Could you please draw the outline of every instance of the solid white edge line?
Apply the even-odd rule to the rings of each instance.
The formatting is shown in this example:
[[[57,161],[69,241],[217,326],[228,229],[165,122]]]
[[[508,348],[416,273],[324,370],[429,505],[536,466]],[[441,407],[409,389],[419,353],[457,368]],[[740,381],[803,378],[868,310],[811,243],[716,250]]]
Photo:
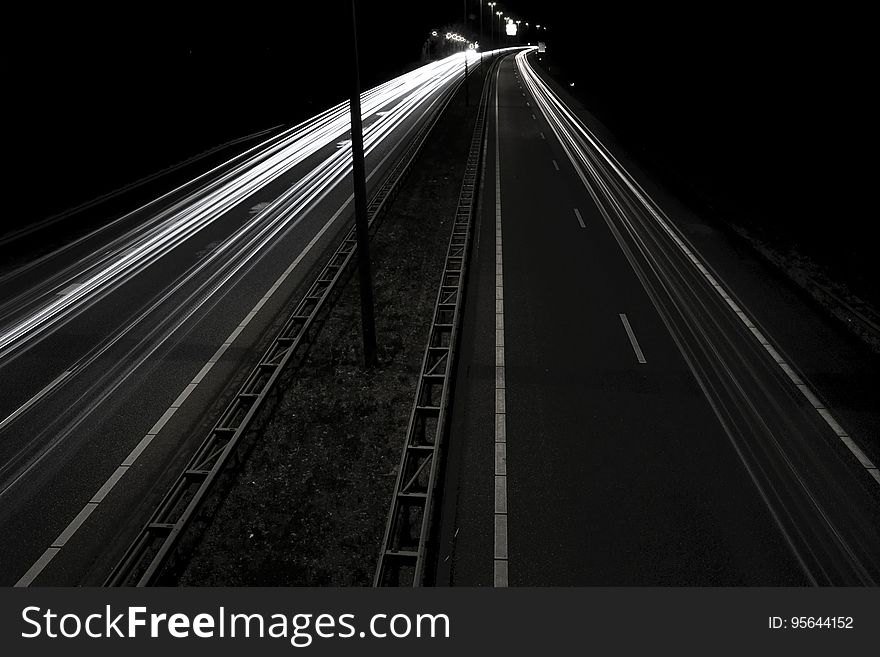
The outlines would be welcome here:
[[[28,587],[34,580],[45,568],[54,557],[60,552],[60,548],[48,547],[31,567],[18,581],[14,586],[17,588]]]
[[[273,294],[285,281],[350,204],[354,197],[350,195],[318,232],[251,310],[182,392],[151,429],[108,478],[95,495],[81,510],[56,540],[16,583],[15,587],[25,587],[29,586],[85,521],[92,512],[145,450],[155,436],[161,430],[183,402],[211,370],[235,339]],[[391,149],[367,177],[369,181],[395,150]],[[42,394],[72,372],[69,369],[37,395]]]
[[[758,330],[754,324],[736,303],[725,289],[708,271],[706,267],[660,215],[662,211],[609,151],[607,153],[601,149],[597,149],[606,161],[617,171],[619,176],[639,200],[721,297],[805,398],[871,477],[880,485],[880,472],[878,468],[834,418],[795,372],[792,368]],[[598,140],[593,136],[590,140],[598,145]],[[650,200],[655,207],[651,206],[646,199]],[[567,155],[572,159],[571,154],[566,150]],[[789,365],[787,370],[782,365]]]
[[[501,193],[499,102],[499,87],[500,65],[496,71],[495,90],[495,230],[496,240],[495,263],[495,289],[496,307],[495,330],[496,335],[495,348],[495,429],[494,433],[495,449],[494,478],[494,533],[493,586],[498,587],[508,587],[507,516],[506,430],[506,403],[503,299],[503,259]]]
[[[86,503],[77,515],[53,542],[50,547],[58,548],[62,548],[97,507],[97,503],[91,502]]]
[[[126,465],[120,465],[93,497],[90,502],[94,504],[99,504],[125,473],[130,466]]]

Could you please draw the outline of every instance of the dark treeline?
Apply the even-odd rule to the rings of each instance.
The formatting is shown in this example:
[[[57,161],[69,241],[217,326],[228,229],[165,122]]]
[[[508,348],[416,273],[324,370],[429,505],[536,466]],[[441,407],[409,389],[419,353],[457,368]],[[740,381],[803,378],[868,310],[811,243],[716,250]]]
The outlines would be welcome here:
[[[739,223],[784,250],[789,245],[813,257],[835,277],[852,283],[858,292],[880,302],[874,269],[876,233],[870,199],[871,177],[866,161],[874,140],[870,45],[867,16],[842,6],[814,9],[773,4],[719,3],[674,6],[665,3],[647,11],[642,6],[608,11],[594,5],[577,14],[577,20],[565,20],[565,10],[555,11],[556,34],[547,39],[554,60],[579,90],[578,94],[627,147],[662,179],[715,211],[721,218]]]
[[[738,220],[777,233],[869,285],[874,217],[867,200],[871,181],[860,157],[870,152],[873,76],[870,72],[868,18],[837,6],[813,12],[770,4],[720,3],[652,6],[512,0],[501,4],[522,19],[551,26],[546,39],[553,59],[575,83],[583,99],[634,153]],[[103,193],[224,141],[274,125],[295,123],[347,97],[350,32],[347,1],[333,0],[323,3],[292,3],[285,8],[251,3],[225,15],[217,4],[188,12],[154,7],[140,13],[122,7],[117,14],[63,16],[53,13],[17,18],[3,46],[3,72],[6,91],[6,153],[14,162],[6,182],[22,199],[24,216],[37,219]],[[360,0],[361,70],[365,89],[418,63],[429,30],[462,23],[462,1],[426,3]],[[478,1],[469,2],[472,14],[478,11]],[[474,37],[479,22],[469,19]]]

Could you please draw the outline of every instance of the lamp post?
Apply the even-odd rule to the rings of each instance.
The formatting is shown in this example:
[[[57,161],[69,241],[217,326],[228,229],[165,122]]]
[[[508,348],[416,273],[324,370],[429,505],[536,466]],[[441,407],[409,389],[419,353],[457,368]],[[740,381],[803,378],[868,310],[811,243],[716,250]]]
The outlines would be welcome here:
[[[361,308],[364,366],[370,368],[377,364],[377,354],[369,244],[369,230],[367,212],[366,185],[361,108],[355,0],[351,1],[352,29],[352,69],[350,102],[352,157],[352,168],[355,208],[355,217]]]
[[[494,8],[498,2],[488,2],[487,4],[490,9],[490,42],[493,48],[495,46],[494,35],[494,18],[491,17],[494,16]]]

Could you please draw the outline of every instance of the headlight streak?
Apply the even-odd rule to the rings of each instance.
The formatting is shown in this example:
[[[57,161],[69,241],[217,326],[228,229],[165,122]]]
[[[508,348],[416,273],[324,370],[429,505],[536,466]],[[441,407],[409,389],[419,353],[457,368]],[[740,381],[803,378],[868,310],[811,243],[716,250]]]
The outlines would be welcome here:
[[[0,330],[0,364],[20,355],[38,340],[87,309],[92,303],[144,271],[233,208],[291,169],[348,134],[349,128],[349,109],[345,101],[286,131],[267,148],[259,151],[199,192],[189,195],[153,220],[147,230],[135,228],[102,249],[102,254],[95,254],[0,306],[4,313],[0,320],[13,320]],[[369,90],[362,95],[363,114],[372,121],[365,128],[365,150],[368,154],[437,92],[463,77],[463,57],[478,60],[478,53],[460,53],[429,64]],[[251,256],[269,243],[289,221],[347,175],[351,159],[350,147],[336,150],[312,169],[223,244],[227,252],[255,226],[271,217],[271,230],[265,233],[265,239],[251,251]]]
[[[1,333],[6,341],[0,350],[0,369],[146,269],[229,208],[245,200],[273,178],[259,175],[271,166],[275,178],[348,133],[349,106],[344,102],[231,159],[244,161],[136,228],[100,248],[83,261],[48,279],[19,298],[31,303],[35,297],[40,303],[37,312],[44,324],[31,323],[29,331],[10,336],[24,321]],[[350,148],[335,149],[284,192],[214,248],[144,306],[133,319],[67,367],[66,374],[75,374],[84,370],[195,277],[208,272],[210,277],[197,283],[197,289],[148,332],[150,344],[124,358],[128,367],[114,366],[80,394],[75,415],[65,420],[65,426],[46,426],[28,445],[50,437],[40,456],[25,467],[29,470],[77,427],[134,370],[142,365],[203,306],[213,307],[237,275],[249,271],[271,249],[271,245],[294,229],[310,210],[351,173]],[[477,61],[478,53],[460,53],[374,88],[361,96],[366,108],[365,152],[368,156],[409,117],[427,113],[439,100],[442,89],[464,77],[463,56]],[[0,423],[1,430],[43,399],[40,393]],[[18,471],[21,457],[30,448],[26,447],[6,465]],[[64,289],[63,296],[47,304],[46,297],[55,294]],[[403,141],[414,128],[413,124],[398,141]],[[11,469],[3,466],[4,479]],[[51,386],[48,394],[53,394],[58,386]],[[235,195],[224,202],[223,195]]]
[[[822,429],[801,422],[800,394],[813,406],[825,428],[834,432],[862,468],[879,482],[874,465],[812,393],[749,316],[667,216],[597,137],[570,111],[534,71],[524,53],[516,57],[520,75],[561,144],[652,301],[774,519],[811,583],[876,585],[876,539],[871,518],[861,506],[865,500],[847,496],[839,485],[836,491],[843,499],[837,500],[822,495],[831,480],[817,475],[824,461],[813,449],[812,440],[823,445]],[[772,398],[778,392],[757,379],[764,370],[781,382],[780,395],[795,403],[790,409]],[[816,460],[806,469],[798,464],[807,456]],[[759,361],[738,367],[762,351]]]

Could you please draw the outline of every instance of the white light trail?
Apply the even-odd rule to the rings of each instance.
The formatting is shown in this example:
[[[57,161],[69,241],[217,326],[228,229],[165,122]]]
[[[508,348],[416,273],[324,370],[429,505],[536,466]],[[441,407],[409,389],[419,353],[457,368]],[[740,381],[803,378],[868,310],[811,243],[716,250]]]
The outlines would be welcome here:
[[[292,186],[237,230],[208,260],[213,262],[220,254],[238,254],[238,269],[246,264],[240,257],[240,240],[246,240],[248,257],[257,257],[290,223],[349,175],[351,162],[349,103],[343,102],[265,142],[265,147],[254,149],[251,155],[224,174],[151,219],[85,259],[0,305],[0,365],[17,356],[127,281],[149,269],[176,248],[284,174],[313,156],[320,157]],[[464,76],[464,57],[470,62],[479,59],[478,52],[459,53],[411,71],[361,94],[362,114],[372,120],[364,129],[365,154],[369,154],[407,120],[420,115],[437,95]],[[328,155],[322,151],[330,145],[334,150]],[[335,148],[339,141],[347,142],[343,148]]]

